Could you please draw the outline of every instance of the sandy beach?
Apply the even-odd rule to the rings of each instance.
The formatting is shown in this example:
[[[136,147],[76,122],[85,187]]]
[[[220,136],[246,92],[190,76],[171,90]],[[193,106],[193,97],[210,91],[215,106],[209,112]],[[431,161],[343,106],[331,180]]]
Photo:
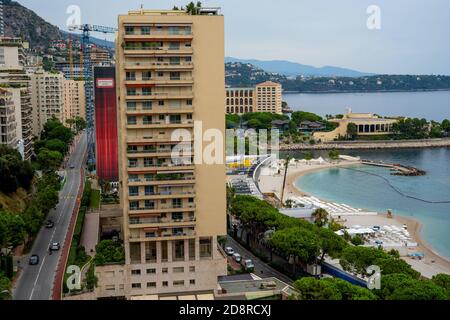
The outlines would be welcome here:
[[[450,261],[433,250],[433,248],[423,240],[420,234],[421,228],[421,223],[414,219],[394,214],[392,218],[388,218],[386,213],[379,213],[376,215],[363,215],[345,216],[343,224],[348,227],[355,225],[368,226],[368,227],[376,225],[395,225],[400,226],[407,225],[408,229],[412,238],[419,246],[413,248],[399,247],[398,249],[403,259],[411,265],[425,277],[430,278],[434,275],[440,273],[445,273],[450,274]],[[284,199],[294,196],[310,196],[298,188],[295,183],[301,176],[312,172],[334,167],[354,165],[361,163],[358,161],[343,161],[338,164],[334,163],[325,162],[321,164],[311,162],[309,163],[296,163],[289,166],[284,197]],[[280,198],[283,180],[284,170],[279,173],[269,173],[270,169],[266,168],[261,173],[259,180],[260,189],[264,193],[274,193]],[[419,252],[424,253],[425,257],[421,260],[408,258],[407,253]]]

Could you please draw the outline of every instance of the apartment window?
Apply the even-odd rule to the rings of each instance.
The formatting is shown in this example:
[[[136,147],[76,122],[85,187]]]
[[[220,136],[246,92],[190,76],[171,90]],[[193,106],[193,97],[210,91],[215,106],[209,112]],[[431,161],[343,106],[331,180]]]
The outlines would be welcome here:
[[[134,34],[134,27],[130,26],[126,26],[125,29],[125,31],[126,35],[130,35]]]
[[[154,201],[150,200],[145,200],[145,209],[150,210],[154,209],[155,208],[155,204]]]
[[[105,288],[106,291],[115,291],[115,285],[106,285]]]
[[[173,281],[173,286],[176,287],[184,286],[184,282],[185,284],[184,280],[176,280],[178,281]]]
[[[211,258],[212,256],[212,239],[210,238],[200,238],[199,242],[200,250],[200,258]]]
[[[158,102],[158,106],[164,106],[164,101],[163,100],[159,100]]]
[[[156,269],[152,268],[151,269],[147,269],[146,272],[148,274],[156,274]]]
[[[163,27],[161,26],[157,26],[157,31],[158,33],[162,33],[163,31]]]
[[[195,260],[195,239],[189,239],[189,260]],[[194,268],[195,270],[195,267]]]
[[[143,124],[145,125],[152,124],[152,116],[143,116]]]
[[[179,65],[180,63],[180,57],[171,57],[170,60],[170,64],[173,65]]]
[[[195,285],[195,279],[191,279],[190,281],[190,285]]]
[[[152,101],[144,101],[142,104],[144,110],[151,110],[152,108]]]
[[[142,88],[142,95],[151,95],[151,88]]]
[[[159,115],[159,121],[160,121],[164,122],[165,120],[165,115]]]
[[[134,182],[139,181],[139,176],[135,174],[130,174],[128,178],[129,181]]]
[[[170,80],[179,80],[181,79],[180,74],[180,72],[170,72]]]
[[[151,78],[151,73],[150,71],[146,71],[142,73],[142,80],[150,80]]]
[[[189,268],[189,272],[194,273],[196,269],[195,270],[195,266],[190,266]]]
[[[184,30],[185,35],[189,35],[193,32],[192,31],[190,26],[186,26],[185,25]]]
[[[147,288],[156,288],[156,282],[147,282]]]
[[[127,110],[131,111],[135,111],[136,109],[136,102],[127,102]]]
[[[141,250],[140,243],[130,243],[130,255],[131,263],[135,264],[140,263],[141,263]]]
[[[161,256],[162,262],[167,262],[168,260],[168,242],[166,241],[162,241],[161,244]]]
[[[168,268],[166,267],[164,268],[162,268],[162,272],[163,274],[167,274],[168,272]]]
[[[173,242],[173,260],[176,261],[183,261],[184,259],[184,240],[181,240]]]
[[[127,88],[127,95],[130,96],[135,96],[136,94],[136,89],[134,88]]]
[[[141,283],[132,283],[132,288],[135,289],[140,289],[141,287]]]
[[[190,56],[186,57],[185,56],[185,61],[188,62],[192,62],[192,57]]]
[[[145,186],[145,194],[146,196],[151,195],[155,194],[154,193],[154,186]]]
[[[188,106],[192,106],[193,104],[193,103],[192,99],[188,99],[186,102],[186,103]]]
[[[187,120],[192,120],[193,119],[193,115],[191,114],[187,114]]]
[[[173,273],[184,273],[184,267],[174,267],[173,269]]]
[[[180,45],[179,42],[171,42],[169,45],[169,50],[178,50],[180,49]]]
[[[126,72],[126,80],[131,81],[132,81],[136,80],[136,76],[135,72]]]
[[[173,199],[172,202],[172,206],[175,208],[181,208],[182,206],[182,200],[180,199]]]
[[[172,213],[172,219],[175,220],[180,220],[180,222],[183,218],[183,213],[181,213],[175,212],[177,213]]]
[[[146,262],[149,263],[155,263],[157,260],[157,255],[156,242],[146,242],[145,246],[146,256]]]
[[[141,275],[141,270],[137,269],[136,270],[132,270],[131,273],[133,275]]]
[[[135,116],[129,116],[128,115],[127,120],[128,125],[136,125],[137,123],[137,117]]]
[[[139,209],[139,201],[131,201],[129,202],[130,206],[130,210],[133,210],[131,211]]]
[[[128,164],[129,167],[133,168],[138,166],[138,162],[137,159],[133,158],[131,159],[129,159]]]
[[[142,26],[144,27],[141,27],[141,34],[144,35],[150,35],[150,27],[146,26]]]
[[[154,231],[150,232],[146,232],[145,235],[146,238],[155,238],[157,235],[158,234]]]
[[[177,26],[172,26],[168,28],[169,34],[172,35],[178,35],[179,33],[179,27]]]
[[[159,77],[164,77],[164,73],[162,72],[158,72],[157,75]]]
[[[138,196],[139,194],[139,187],[135,186],[130,186],[129,189],[129,196]]]
[[[163,287],[168,287],[168,281],[163,281],[162,284]]]

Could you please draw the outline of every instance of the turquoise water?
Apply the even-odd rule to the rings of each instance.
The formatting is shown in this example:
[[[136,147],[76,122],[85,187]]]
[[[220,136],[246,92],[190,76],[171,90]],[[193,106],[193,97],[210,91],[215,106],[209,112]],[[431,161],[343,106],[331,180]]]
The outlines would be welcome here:
[[[360,156],[364,159],[380,160],[391,163],[399,163],[414,166],[427,171],[426,176],[414,177],[391,176],[388,169],[361,165],[352,166],[346,169],[342,168],[326,169],[308,174],[296,181],[296,185],[302,190],[319,198],[335,202],[348,204],[352,206],[380,212],[384,212],[388,209],[392,209],[395,214],[412,217],[422,222],[422,237],[439,253],[450,259],[450,148],[438,148],[440,149],[383,150],[346,152],[346,154]],[[423,201],[414,199],[403,196],[390,187],[388,182],[376,175],[384,176],[397,189],[406,195],[425,200]]]

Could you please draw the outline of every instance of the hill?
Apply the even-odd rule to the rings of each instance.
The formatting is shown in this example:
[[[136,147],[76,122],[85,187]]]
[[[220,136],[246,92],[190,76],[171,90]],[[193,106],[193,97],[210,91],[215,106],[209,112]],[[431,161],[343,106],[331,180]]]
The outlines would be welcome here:
[[[63,40],[69,37],[69,33],[67,32],[61,31],[58,27],[49,23],[39,16],[33,11],[23,6],[18,2],[10,0],[3,0],[5,36],[14,37],[20,37],[30,43],[30,47],[38,51],[46,52],[51,42],[55,40]],[[91,37],[91,42],[97,45],[109,48],[114,48],[114,44],[115,43]],[[73,38],[79,38],[80,34],[73,34]]]
[[[332,66],[316,67],[288,61],[280,60],[265,61],[253,59],[242,59],[230,57],[226,57],[225,62],[233,62],[248,63],[260,68],[267,72],[276,73],[287,76],[296,76],[300,75],[307,76],[325,76],[330,77],[334,76],[345,77],[354,77],[369,76],[374,74],[366,73],[344,68]]]

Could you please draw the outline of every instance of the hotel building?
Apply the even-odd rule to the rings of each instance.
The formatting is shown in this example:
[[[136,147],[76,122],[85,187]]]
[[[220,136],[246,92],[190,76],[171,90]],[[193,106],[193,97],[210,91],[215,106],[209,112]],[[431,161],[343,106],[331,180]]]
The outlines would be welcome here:
[[[26,56],[23,41],[19,38],[0,37],[0,83],[4,89],[12,93],[12,102],[14,107],[16,126],[16,138],[17,148],[24,160],[30,160],[33,154],[32,113],[31,95],[30,78],[27,74],[24,67],[26,60]]]
[[[43,128],[43,127],[46,122],[54,117],[63,123],[64,123],[64,76],[60,73],[51,73],[40,70],[31,75],[32,98],[33,112],[33,134],[38,137]]]
[[[64,115],[63,117],[64,121],[64,125],[66,120],[75,118],[79,117],[86,120],[86,109],[84,85],[84,81],[68,80],[63,80],[64,104]]]
[[[95,269],[99,278],[98,296],[122,295],[128,298],[143,296],[156,299],[166,296],[194,296],[207,293],[212,294],[217,288],[217,277],[227,273],[225,256],[218,250],[217,237],[226,234],[226,180],[224,164],[192,164],[193,152],[203,153],[203,149],[210,143],[200,141],[204,131],[210,129],[219,129],[225,136],[224,105],[225,98],[224,67],[224,19],[216,9],[202,9],[199,15],[190,15],[183,11],[151,11],[141,9],[119,17],[116,53],[117,57],[116,72],[118,98],[119,164],[119,176],[123,209],[123,236],[126,258],[124,270],[114,270],[114,266]],[[177,156],[172,155],[173,148],[181,142],[189,150]],[[202,133],[195,133],[197,140],[193,141],[194,121],[201,121]],[[180,129],[192,136],[180,140]]]
[[[263,83],[257,84],[255,88],[228,88],[226,91],[226,112],[229,114],[240,114],[256,112],[266,112],[278,114],[282,114],[282,85],[271,81],[268,81]]]
[[[15,149],[17,148],[17,141],[18,137],[16,127],[17,129],[16,106],[12,98],[13,94],[9,91],[0,87],[0,144],[8,146]]]

